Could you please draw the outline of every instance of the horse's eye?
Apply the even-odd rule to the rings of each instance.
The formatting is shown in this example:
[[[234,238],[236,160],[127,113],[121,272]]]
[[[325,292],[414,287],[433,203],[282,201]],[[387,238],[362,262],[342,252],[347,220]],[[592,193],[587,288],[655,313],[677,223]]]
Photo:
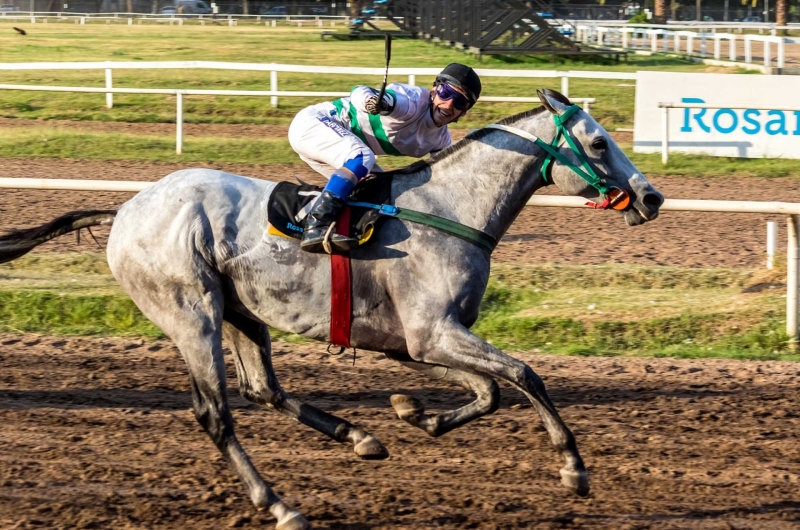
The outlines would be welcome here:
[[[595,139],[592,143],[592,145],[593,149],[598,150],[604,150],[608,148],[608,145],[606,139],[602,137],[600,137]]]

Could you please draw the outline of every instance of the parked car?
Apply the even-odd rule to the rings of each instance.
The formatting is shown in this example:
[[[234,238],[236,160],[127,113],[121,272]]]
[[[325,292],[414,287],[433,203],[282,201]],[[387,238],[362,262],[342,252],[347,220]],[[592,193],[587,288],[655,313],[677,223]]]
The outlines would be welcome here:
[[[203,0],[175,0],[174,5],[177,13],[189,15],[212,14],[212,8]]]
[[[748,16],[743,19],[742,22],[747,23],[760,23],[761,21],[760,17],[758,16]]]
[[[714,18],[706,15],[707,16],[703,16],[703,21],[707,22],[711,22],[714,21]]]
[[[325,15],[329,12],[327,7],[315,7],[310,9],[310,14],[313,15]]]
[[[177,13],[177,9],[173,6],[165,6],[160,9],[160,13],[162,14],[169,15],[173,15]]]
[[[276,16],[287,16],[287,6],[274,6],[270,7],[263,4],[259,11],[259,15]]]
[[[9,4],[3,4],[5,5],[0,5],[0,12],[18,12],[19,10],[16,6]]]

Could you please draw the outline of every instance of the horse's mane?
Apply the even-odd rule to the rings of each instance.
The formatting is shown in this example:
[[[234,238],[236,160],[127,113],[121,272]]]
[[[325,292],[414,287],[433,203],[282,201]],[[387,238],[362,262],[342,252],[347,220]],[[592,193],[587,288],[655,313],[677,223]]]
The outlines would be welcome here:
[[[480,140],[493,131],[493,129],[485,128],[473,130],[458,142],[440,151],[431,157],[430,160],[423,160],[417,161],[408,166],[401,168],[384,172],[383,175],[390,176],[416,173],[428,167],[434,163],[438,162],[463,149],[472,142]],[[502,125],[509,125],[523,119],[540,114],[547,110],[543,105],[534,109],[522,112],[502,119],[496,123]]]

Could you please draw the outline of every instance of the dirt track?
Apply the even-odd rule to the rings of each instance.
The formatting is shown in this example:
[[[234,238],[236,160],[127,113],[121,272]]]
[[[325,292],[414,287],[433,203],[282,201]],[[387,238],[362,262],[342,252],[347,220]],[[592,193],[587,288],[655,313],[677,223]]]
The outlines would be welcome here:
[[[393,454],[384,462],[361,462],[345,447],[273,412],[254,407],[229,389],[239,438],[263,474],[291,504],[303,510],[322,529],[518,528],[691,529],[792,529],[800,527],[800,422],[795,401],[800,389],[800,366],[790,363],[745,363],[723,360],[703,360],[573,358],[520,354],[546,380],[551,396],[575,434],[591,475],[593,491],[588,499],[573,497],[559,486],[558,471],[562,464],[551,448],[537,416],[519,393],[504,387],[501,409],[494,415],[435,440],[396,419],[388,403],[391,393],[413,393],[434,409],[451,409],[466,402],[467,394],[410,372],[374,353],[361,352],[354,368],[349,357],[326,356],[322,345],[276,345],[276,364],[282,384],[298,397],[352,421],[373,432]],[[268,517],[253,510],[212,444],[194,420],[185,366],[169,342],[145,343],[125,340],[0,336],[0,445],[0,528],[271,528]]]

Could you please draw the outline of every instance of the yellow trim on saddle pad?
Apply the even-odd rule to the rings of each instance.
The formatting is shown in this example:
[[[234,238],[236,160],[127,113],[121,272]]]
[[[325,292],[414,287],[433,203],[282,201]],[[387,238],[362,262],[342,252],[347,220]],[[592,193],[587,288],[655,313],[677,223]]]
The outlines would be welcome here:
[[[271,235],[281,236],[282,237],[290,239],[295,239],[290,236],[280,231],[276,228],[270,223],[268,223],[267,228],[267,233]]]

